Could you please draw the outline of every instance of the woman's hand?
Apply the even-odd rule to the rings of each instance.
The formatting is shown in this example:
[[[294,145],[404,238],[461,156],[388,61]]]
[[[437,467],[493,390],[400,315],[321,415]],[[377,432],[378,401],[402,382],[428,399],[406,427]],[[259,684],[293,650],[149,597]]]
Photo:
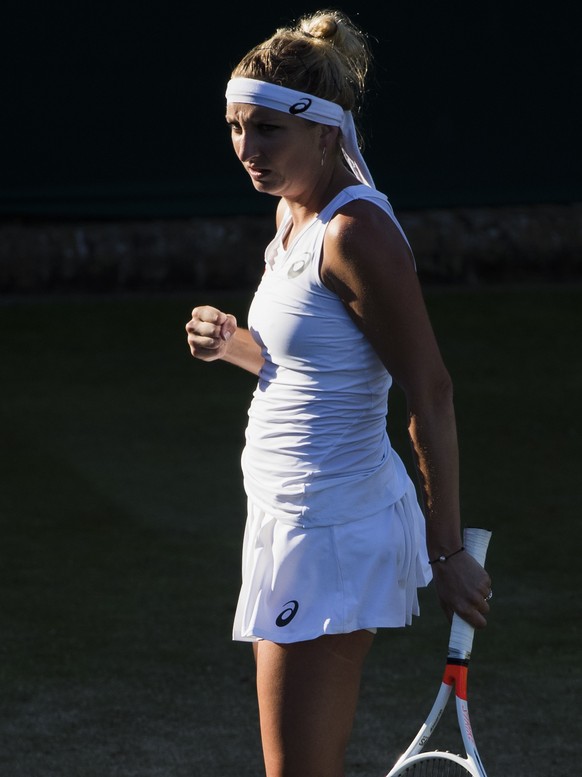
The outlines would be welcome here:
[[[453,556],[445,562],[437,562],[432,565],[434,583],[441,605],[450,621],[454,612],[476,628],[484,628],[487,624],[486,616],[490,610],[488,600],[491,590],[491,578],[484,568],[467,552],[464,551]]]
[[[201,306],[193,308],[191,320],[186,324],[187,340],[192,355],[197,358],[208,362],[223,358],[226,354],[229,342],[237,329],[237,320],[232,314],[226,314],[211,306]]]

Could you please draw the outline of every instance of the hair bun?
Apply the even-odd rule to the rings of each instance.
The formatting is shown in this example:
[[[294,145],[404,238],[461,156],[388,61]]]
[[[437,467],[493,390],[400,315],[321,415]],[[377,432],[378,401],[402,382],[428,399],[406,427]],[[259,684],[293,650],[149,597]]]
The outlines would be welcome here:
[[[326,39],[334,37],[338,29],[338,24],[335,18],[330,14],[317,16],[308,21],[310,23],[304,23],[302,31],[313,37],[322,39]]]

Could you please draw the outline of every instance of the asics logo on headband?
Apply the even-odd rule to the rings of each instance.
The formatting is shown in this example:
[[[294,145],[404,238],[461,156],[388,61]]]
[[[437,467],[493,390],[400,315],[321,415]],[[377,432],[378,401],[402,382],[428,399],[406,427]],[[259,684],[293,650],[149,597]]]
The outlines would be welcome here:
[[[304,98],[289,107],[289,113],[294,114],[292,115],[300,114],[308,110],[312,104],[312,100],[308,98]]]

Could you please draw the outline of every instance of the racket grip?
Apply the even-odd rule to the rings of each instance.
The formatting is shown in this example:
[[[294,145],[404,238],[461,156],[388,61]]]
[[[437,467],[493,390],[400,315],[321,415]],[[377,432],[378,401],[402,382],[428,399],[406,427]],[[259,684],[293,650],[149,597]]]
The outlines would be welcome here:
[[[474,627],[460,617],[455,612],[453,616],[448,651],[449,658],[469,660],[471,653],[474,634]],[[477,528],[465,528],[463,539],[465,550],[478,561],[484,567],[489,543],[492,533],[488,530]]]

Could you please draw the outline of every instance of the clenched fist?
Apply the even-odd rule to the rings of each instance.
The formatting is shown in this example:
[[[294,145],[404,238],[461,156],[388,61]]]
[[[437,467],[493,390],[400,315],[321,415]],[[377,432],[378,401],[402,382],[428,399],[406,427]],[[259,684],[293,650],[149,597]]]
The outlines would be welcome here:
[[[204,361],[211,361],[223,358],[226,352],[229,340],[237,330],[237,320],[232,314],[227,314],[211,306],[200,306],[192,309],[192,318],[186,325],[187,339],[190,350],[193,356]]]

